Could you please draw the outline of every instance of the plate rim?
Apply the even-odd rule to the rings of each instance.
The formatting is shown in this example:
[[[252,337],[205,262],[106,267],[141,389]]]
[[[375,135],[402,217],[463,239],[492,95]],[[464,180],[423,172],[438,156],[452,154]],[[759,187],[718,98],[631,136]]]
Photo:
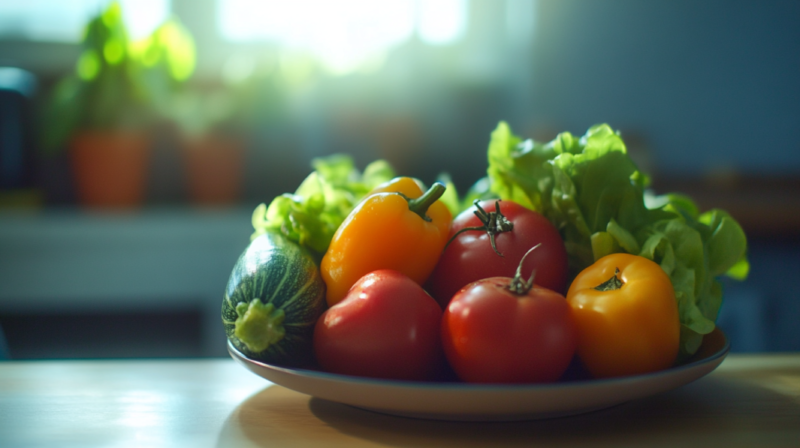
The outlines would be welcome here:
[[[466,392],[487,393],[491,392],[572,389],[600,387],[626,383],[655,380],[659,377],[667,377],[710,364],[721,358],[725,358],[730,350],[730,340],[717,326],[713,332],[720,332],[725,342],[720,349],[705,357],[663,370],[644,374],[607,378],[581,380],[559,381],[548,383],[515,383],[511,384],[495,383],[479,383],[422,381],[383,379],[345,375],[309,369],[279,366],[250,358],[239,351],[230,340],[227,341],[228,351],[231,357],[240,362],[251,364],[287,375],[297,376],[317,380],[332,381],[364,386],[375,386],[408,389],[434,390],[441,391],[448,390]]]

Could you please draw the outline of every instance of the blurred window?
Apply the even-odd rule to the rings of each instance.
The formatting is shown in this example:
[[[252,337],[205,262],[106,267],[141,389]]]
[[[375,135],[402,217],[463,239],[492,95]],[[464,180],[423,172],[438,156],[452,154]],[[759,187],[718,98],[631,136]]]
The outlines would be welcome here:
[[[285,48],[314,53],[332,71],[349,71],[363,62],[408,40],[416,34],[424,43],[439,45],[454,43],[464,35],[467,21],[467,0],[293,0],[219,0],[218,24],[222,38],[231,42],[270,42]]]
[[[511,44],[526,46],[532,41],[536,15],[536,10],[537,4],[532,0],[506,0],[506,32]]]
[[[38,41],[61,42],[77,42],[81,40],[84,25],[110,3],[110,0],[20,0],[22,1],[0,1],[0,37],[10,37]],[[166,19],[170,12],[171,0],[119,0],[125,20],[132,38],[136,39],[145,36]]]

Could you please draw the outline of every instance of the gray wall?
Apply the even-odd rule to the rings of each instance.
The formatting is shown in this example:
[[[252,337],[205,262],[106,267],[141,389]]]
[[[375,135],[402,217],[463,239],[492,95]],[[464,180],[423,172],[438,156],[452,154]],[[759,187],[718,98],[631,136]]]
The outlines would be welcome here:
[[[800,170],[800,143],[796,135],[800,122],[800,2],[773,0],[764,1],[612,0],[564,0],[540,2],[537,31],[532,55],[534,96],[530,111],[534,121],[580,133],[593,123],[606,122],[617,128],[634,130],[647,136],[659,171],[696,174],[722,168],[762,174],[776,173],[795,174]]]

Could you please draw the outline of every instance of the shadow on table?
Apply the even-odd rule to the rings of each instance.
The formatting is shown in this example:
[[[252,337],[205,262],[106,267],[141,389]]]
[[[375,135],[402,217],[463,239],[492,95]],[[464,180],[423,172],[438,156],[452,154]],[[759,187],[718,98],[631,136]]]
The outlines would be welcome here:
[[[526,445],[571,446],[639,446],[643,444],[650,446],[794,446],[800,439],[800,402],[796,393],[782,393],[762,388],[740,377],[713,376],[663,394],[627,403],[608,409],[571,417],[521,422],[498,422],[486,423],[421,420],[385,415],[303,395],[277,386],[270,387],[246,400],[230,415],[221,432],[218,446],[229,446],[234,442],[248,442],[253,446],[344,446],[351,447],[382,446],[412,447]]]

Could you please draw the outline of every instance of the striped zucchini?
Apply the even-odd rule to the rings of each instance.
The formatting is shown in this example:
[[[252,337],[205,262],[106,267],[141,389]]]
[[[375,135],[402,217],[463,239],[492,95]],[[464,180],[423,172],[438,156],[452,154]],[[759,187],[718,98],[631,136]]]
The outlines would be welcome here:
[[[309,253],[277,232],[268,232],[254,239],[235,264],[226,288],[222,305],[222,320],[228,338],[238,350],[250,358],[273,364],[289,366],[304,366],[313,363],[312,339],[315,323],[325,309],[325,285],[320,275],[318,267]]]

